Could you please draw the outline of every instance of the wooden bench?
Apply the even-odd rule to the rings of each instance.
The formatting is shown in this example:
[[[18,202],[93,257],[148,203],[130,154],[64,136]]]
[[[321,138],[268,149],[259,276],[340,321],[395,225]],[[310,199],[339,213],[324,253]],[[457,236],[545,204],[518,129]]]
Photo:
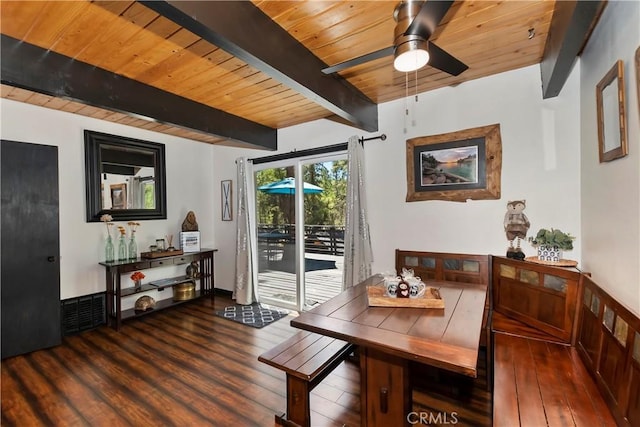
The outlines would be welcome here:
[[[640,426],[640,319],[597,286],[590,277],[579,271],[493,257],[493,293],[495,306],[492,315],[494,355],[494,384],[493,425],[498,426]]]
[[[309,392],[354,351],[355,346],[347,342],[315,333],[301,330],[293,336],[275,347],[259,356],[258,360],[286,372],[287,404],[287,411],[285,416],[276,415],[276,424],[286,426],[297,426],[310,427],[310,409]]]
[[[574,426],[616,426],[615,421],[598,390],[596,385],[578,356],[575,348],[570,346],[500,333],[495,333],[494,338],[494,386],[493,423],[494,427],[535,426],[563,427]]]
[[[599,390],[620,426],[640,426],[640,318],[625,307],[596,285],[590,277],[583,276],[583,289],[579,303],[580,319],[575,347],[588,371],[595,380]]]

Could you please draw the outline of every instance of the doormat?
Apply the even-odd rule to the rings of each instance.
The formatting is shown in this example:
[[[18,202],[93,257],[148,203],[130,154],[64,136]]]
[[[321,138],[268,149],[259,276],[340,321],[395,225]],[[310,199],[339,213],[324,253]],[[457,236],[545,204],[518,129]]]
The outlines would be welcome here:
[[[225,307],[224,310],[214,312],[217,316],[256,328],[261,328],[288,315],[290,311],[258,303],[254,303],[250,305],[242,305],[238,304]]]

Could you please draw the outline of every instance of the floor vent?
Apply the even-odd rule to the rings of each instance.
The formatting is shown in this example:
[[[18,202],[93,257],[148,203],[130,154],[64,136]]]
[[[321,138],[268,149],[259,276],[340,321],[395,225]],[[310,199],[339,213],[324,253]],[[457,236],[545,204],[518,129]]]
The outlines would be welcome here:
[[[64,336],[77,333],[97,327],[106,323],[105,292],[90,295],[72,298],[61,301],[62,321],[62,332]]]

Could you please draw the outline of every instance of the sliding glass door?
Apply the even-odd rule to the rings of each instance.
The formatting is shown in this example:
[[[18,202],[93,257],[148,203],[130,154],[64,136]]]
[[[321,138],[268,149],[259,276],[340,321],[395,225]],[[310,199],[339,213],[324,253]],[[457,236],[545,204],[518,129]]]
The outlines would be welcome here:
[[[262,302],[299,310],[307,309],[327,300],[342,290],[342,272],[344,248],[344,231],[347,167],[346,154],[301,159],[295,159],[254,166],[255,173],[258,267],[258,294]]]

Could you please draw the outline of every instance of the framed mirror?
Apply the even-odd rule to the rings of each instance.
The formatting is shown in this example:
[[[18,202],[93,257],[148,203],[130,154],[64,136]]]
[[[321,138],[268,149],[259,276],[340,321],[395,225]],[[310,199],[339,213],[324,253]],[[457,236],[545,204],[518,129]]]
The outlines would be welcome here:
[[[610,161],[627,155],[628,151],[626,134],[625,93],[624,80],[623,69],[624,71],[623,61],[618,60],[614,65],[599,82],[596,87],[599,154],[599,159],[601,163]]]
[[[165,146],[162,144],[86,130],[84,131],[85,145],[86,218],[88,222],[98,222],[103,214],[110,214],[114,221],[123,220],[150,220],[167,218],[166,193]]]

